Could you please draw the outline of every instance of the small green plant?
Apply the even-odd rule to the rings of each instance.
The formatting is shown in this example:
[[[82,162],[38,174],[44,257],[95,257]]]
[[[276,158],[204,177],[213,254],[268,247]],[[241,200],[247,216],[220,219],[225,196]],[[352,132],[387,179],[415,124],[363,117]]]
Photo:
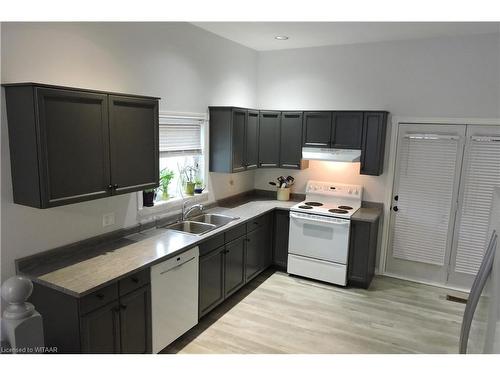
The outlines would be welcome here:
[[[195,182],[195,186],[200,188],[203,187],[203,182],[200,178],[196,178],[194,182]]]
[[[168,169],[169,168],[165,168],[160,171],[160,190],[162,191],[162,195],[163,199],[167,199],[169,195],[168,194],[168,187],[170,183],[174,176],[174,172]]]

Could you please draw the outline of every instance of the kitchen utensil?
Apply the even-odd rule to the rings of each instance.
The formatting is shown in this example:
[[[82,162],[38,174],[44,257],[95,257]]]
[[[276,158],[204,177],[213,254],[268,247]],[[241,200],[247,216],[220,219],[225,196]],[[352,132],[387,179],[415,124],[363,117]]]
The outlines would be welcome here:
[[[268,183],[273,186],[277,186],[277,184],[275,182],[271,181]]]

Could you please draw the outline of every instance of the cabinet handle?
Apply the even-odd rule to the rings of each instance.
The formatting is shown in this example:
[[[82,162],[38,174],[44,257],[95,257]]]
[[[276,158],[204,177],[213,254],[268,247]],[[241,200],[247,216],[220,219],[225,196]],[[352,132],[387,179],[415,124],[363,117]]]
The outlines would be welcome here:
[[[109,190],[111,190],[113,187],[113,185],[109,184],[107,188]]]
[[[329,146],[329,144],[327,143],[321,143],[309,142],[305,142],[305,145],[320,146]]]
[[[297,168],[300,166],[297,164],[282,164],[283,167],[292,167]]]
[[[118,184],[114,184],[113,187],[115,189],[119,188],[118,187]]]
[[[122,310],[126,310],[127,309],[127,305],[120,304],[120,309]]]
[[[131,279],[134,283],[138,283],[139,281],[140,280],[136,277],[132,277]]]
[[[247,238],[245,240],[246,242],[250,242],[251,240]]]
[[[261,163],[259,164],[263,167],[273,167],[278,165],[275,163]]]
[[[99,293],[95,296],[98,298],[102,300],[102,298],[103,300],[105,296],[103,295],[105,294]]]
[[[397,206],[394,206],[393,209],[396,213],[398,210],[399,210]]]
[[[255,164],[247,164],[247,168],[255,168],[258,166]]]

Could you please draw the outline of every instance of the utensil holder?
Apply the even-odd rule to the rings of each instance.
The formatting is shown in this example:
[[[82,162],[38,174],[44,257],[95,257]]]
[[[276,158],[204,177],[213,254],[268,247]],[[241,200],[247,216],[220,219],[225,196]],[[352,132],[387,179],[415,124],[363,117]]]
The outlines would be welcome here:
[[[282,201],[288,201],[290,198],[290,188],[277,188],[277,200]]]

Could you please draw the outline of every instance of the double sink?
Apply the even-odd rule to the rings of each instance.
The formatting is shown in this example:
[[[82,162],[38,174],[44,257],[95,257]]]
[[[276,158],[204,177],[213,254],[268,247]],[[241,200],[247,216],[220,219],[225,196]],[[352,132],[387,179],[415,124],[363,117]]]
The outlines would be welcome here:
[[[220,214],[200,214],[202,215],[195,216],[187,220],[182,221],[166,226],[167,229],[173,230],[181,232],[186,233],[197,235],[202,235],[211,231],[215,229],[223,226],[234,220],[236,220],[239,218]]]

